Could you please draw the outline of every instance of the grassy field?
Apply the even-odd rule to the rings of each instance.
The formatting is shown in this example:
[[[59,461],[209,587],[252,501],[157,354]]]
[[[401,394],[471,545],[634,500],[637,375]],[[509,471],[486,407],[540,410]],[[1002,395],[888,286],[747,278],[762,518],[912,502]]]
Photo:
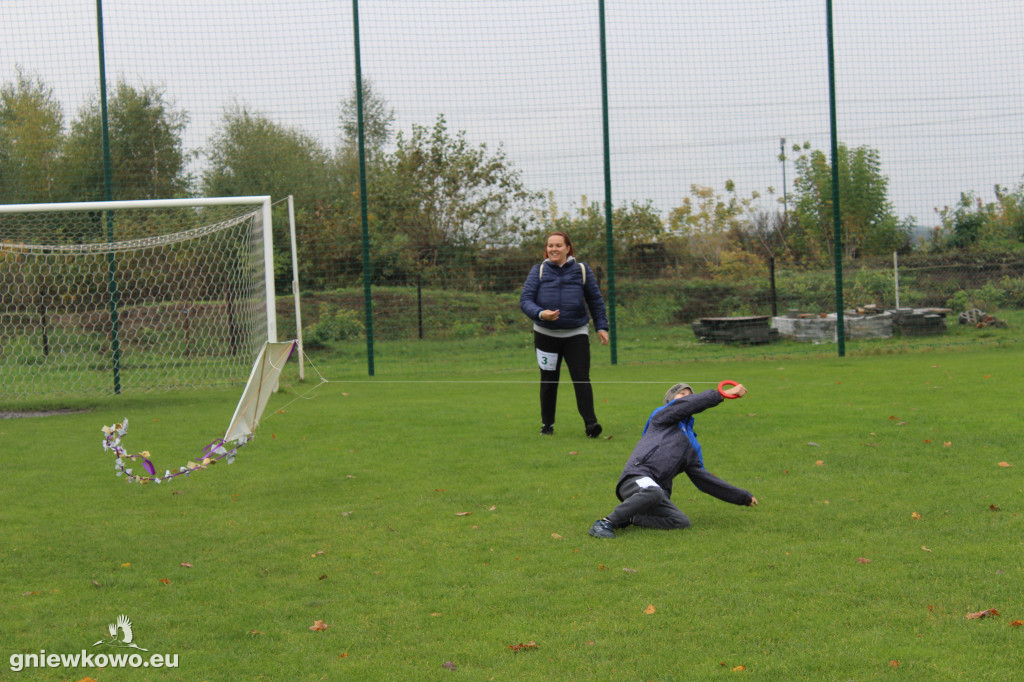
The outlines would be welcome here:
[[[555,436],[540,437],[535,370],[488,372],[464,356],[440,382],[437,369],[367,379],[343,360],[315,362],[328,383],[296,382],[293,364],[255,439],[235,461],[159,486],[126,485],[101,447],[101,427],[128,416],[131,426],[123,444],[131,451],[149,450],[158,470],[182,465],[225,428],[238,394],[230,391],[185,393],[91,402],[85,412],[40,418],[0,420],[4,480],[0,486],[0,680],[98,680],[757,680],[1013,679],[1024,640],[1024,566],[1024,461],[1020,454],[1018,387],[1024,375],[1019,344],[920,346],[908,353],[860,343],[853,356],[793,355],[757,348],[668,363],[655,356],[614,366],[598,361],[592,374],[604,437],[586,440],[567,385],[563,385]],[[695,524],[686,532],[623,530],[615,540],[594,540],[585,531],[615,505],[613,486],[650,410],[673,381],[685,380],[707,389],[723,378],[742,381],[751,393],[696,417],[708,469],[759,497],[756,509],[726,505],[678,479],[674,499]],[[132,618],[136,643],[154,653],[179,656],[176,669],[10,669],[23,654],[98,652],[119,613]],[[966,616],[989,608],[999,615],[973,620]]]

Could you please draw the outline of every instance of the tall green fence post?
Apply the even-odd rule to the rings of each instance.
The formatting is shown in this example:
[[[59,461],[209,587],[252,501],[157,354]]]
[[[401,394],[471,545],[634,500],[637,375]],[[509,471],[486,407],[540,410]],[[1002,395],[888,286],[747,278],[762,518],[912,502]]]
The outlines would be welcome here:
[[[833,214],[834,265],[835,277],[835,289],[837,316],[836,330],[837,340],[837,348],[839,357],[845,356],[845,335],[843,293],[843,275],[841,213],[839,183],[839,163],[835,84],[833,22],[832,1],[826,1],[827,28],[830,117],[831,156],[832,161],[831,174]]]
[[[604,0],[599,0],[600,46],[602,101],[605,202],[606,259],[608,272],[607,285],[608,296],[607,305],[610,341],[610,360],[612,365],[617,364],[617,336],[616,313],[615,276],[613,226],[613,215],[610,156],[610,132],[608,98],[607,57],[605,13]]]
[[[358,138],[359,180],[360,192],[360,213],[362,237],[363,278],[364,288],[364,312],[367,348],[367,364],[369,376],[374,376],[374,351],[373,314],[371,276],[371,268],[369,246],[367,184],[366,173],[364,117],[363,106],[363,88],[361,70],[361,59],[358,0],[352,0],[354,49],[355,55],[355,74]]]
[[[105,68],[105,55],[102,10],[102,0],[96,0],[96,7],[98,42],[101,119],[101,134],[105,201],[112,201],[112,177]],[[108,291],[111,325],[111,344],[114,393],[119,395],[121,391],[120,362],[121,357],[119,339],[119,298],[116,275],[116,262],[114,254],[110,252],[107,256],[108,274]],[[106,229],[108,242],[114,242],[113,211],[106,210]]]

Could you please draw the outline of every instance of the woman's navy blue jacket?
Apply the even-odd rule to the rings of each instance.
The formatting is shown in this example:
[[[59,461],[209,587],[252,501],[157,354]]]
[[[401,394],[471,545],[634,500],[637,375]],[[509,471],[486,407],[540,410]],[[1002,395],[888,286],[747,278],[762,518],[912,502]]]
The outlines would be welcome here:
[[[540,275],[540,265],[533,265],[522,289],[520,306],[525,315],[542,327],[553,329],[575,329],[588,324],[592,315],[596,330],[609,330],[605,304],[595,277],[591,268],[571,257],[561,267],[545,260],[543,264],[543,276]],[[540,313],[544,310],[560,310],[559,318],[554,321],[540,320]],[[584,267],[586,271],[585,284],[583,273]]]

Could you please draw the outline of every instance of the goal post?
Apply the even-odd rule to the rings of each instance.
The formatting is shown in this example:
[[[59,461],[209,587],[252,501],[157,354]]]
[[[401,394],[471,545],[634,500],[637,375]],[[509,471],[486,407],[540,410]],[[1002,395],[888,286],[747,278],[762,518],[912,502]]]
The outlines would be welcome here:
[[[139,392],[243,384],[255,353],[266,341],[277,342],[271,204],[270,196],[0,205],[0,400],[20,400],[62,395],[92,396],[124,391]]]

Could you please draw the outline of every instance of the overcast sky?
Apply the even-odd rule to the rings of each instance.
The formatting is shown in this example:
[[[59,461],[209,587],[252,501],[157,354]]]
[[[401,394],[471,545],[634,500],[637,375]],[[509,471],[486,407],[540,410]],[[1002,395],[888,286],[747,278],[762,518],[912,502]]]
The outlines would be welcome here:
[[[663,212],[679,205],[692,183],[721,188],[731,178],[741,194],[782,190],[779,138],[829,150],[825,0],[759,3],[737,0],[622,0],[607,2],[608,61],[614,203],[650,199]],[[561,209],[604,198],[598,3],[592,0],[360,0],[362,70],[395,111],[397,128],[408,132],[412,124],[429,125],[443,112],[451,130],[465,130],[470,141],[500,144],[532,188],[553,190]],[[965,190],[992,201],[994,184],[1019,185],[1024,169],[1024,9],[1010,1],[863,0],[834,4],[839,140],[878,148],[897,213],[934,225],[934,208],[954,203]],[[238,104],[304,130],[332,148],[338,143],[338,113],[354,79],[352,5],[346,1],[104,0],[103,9],[108,84],[159,85],[190,118],[185,146],[202,151],[226,108]],[[10,83],[18,66],[52,86],[68,120],[98,90],[96,0],[0,0],[0,81]],[[791,163],[785,171],[789,192],[796,172]]]

